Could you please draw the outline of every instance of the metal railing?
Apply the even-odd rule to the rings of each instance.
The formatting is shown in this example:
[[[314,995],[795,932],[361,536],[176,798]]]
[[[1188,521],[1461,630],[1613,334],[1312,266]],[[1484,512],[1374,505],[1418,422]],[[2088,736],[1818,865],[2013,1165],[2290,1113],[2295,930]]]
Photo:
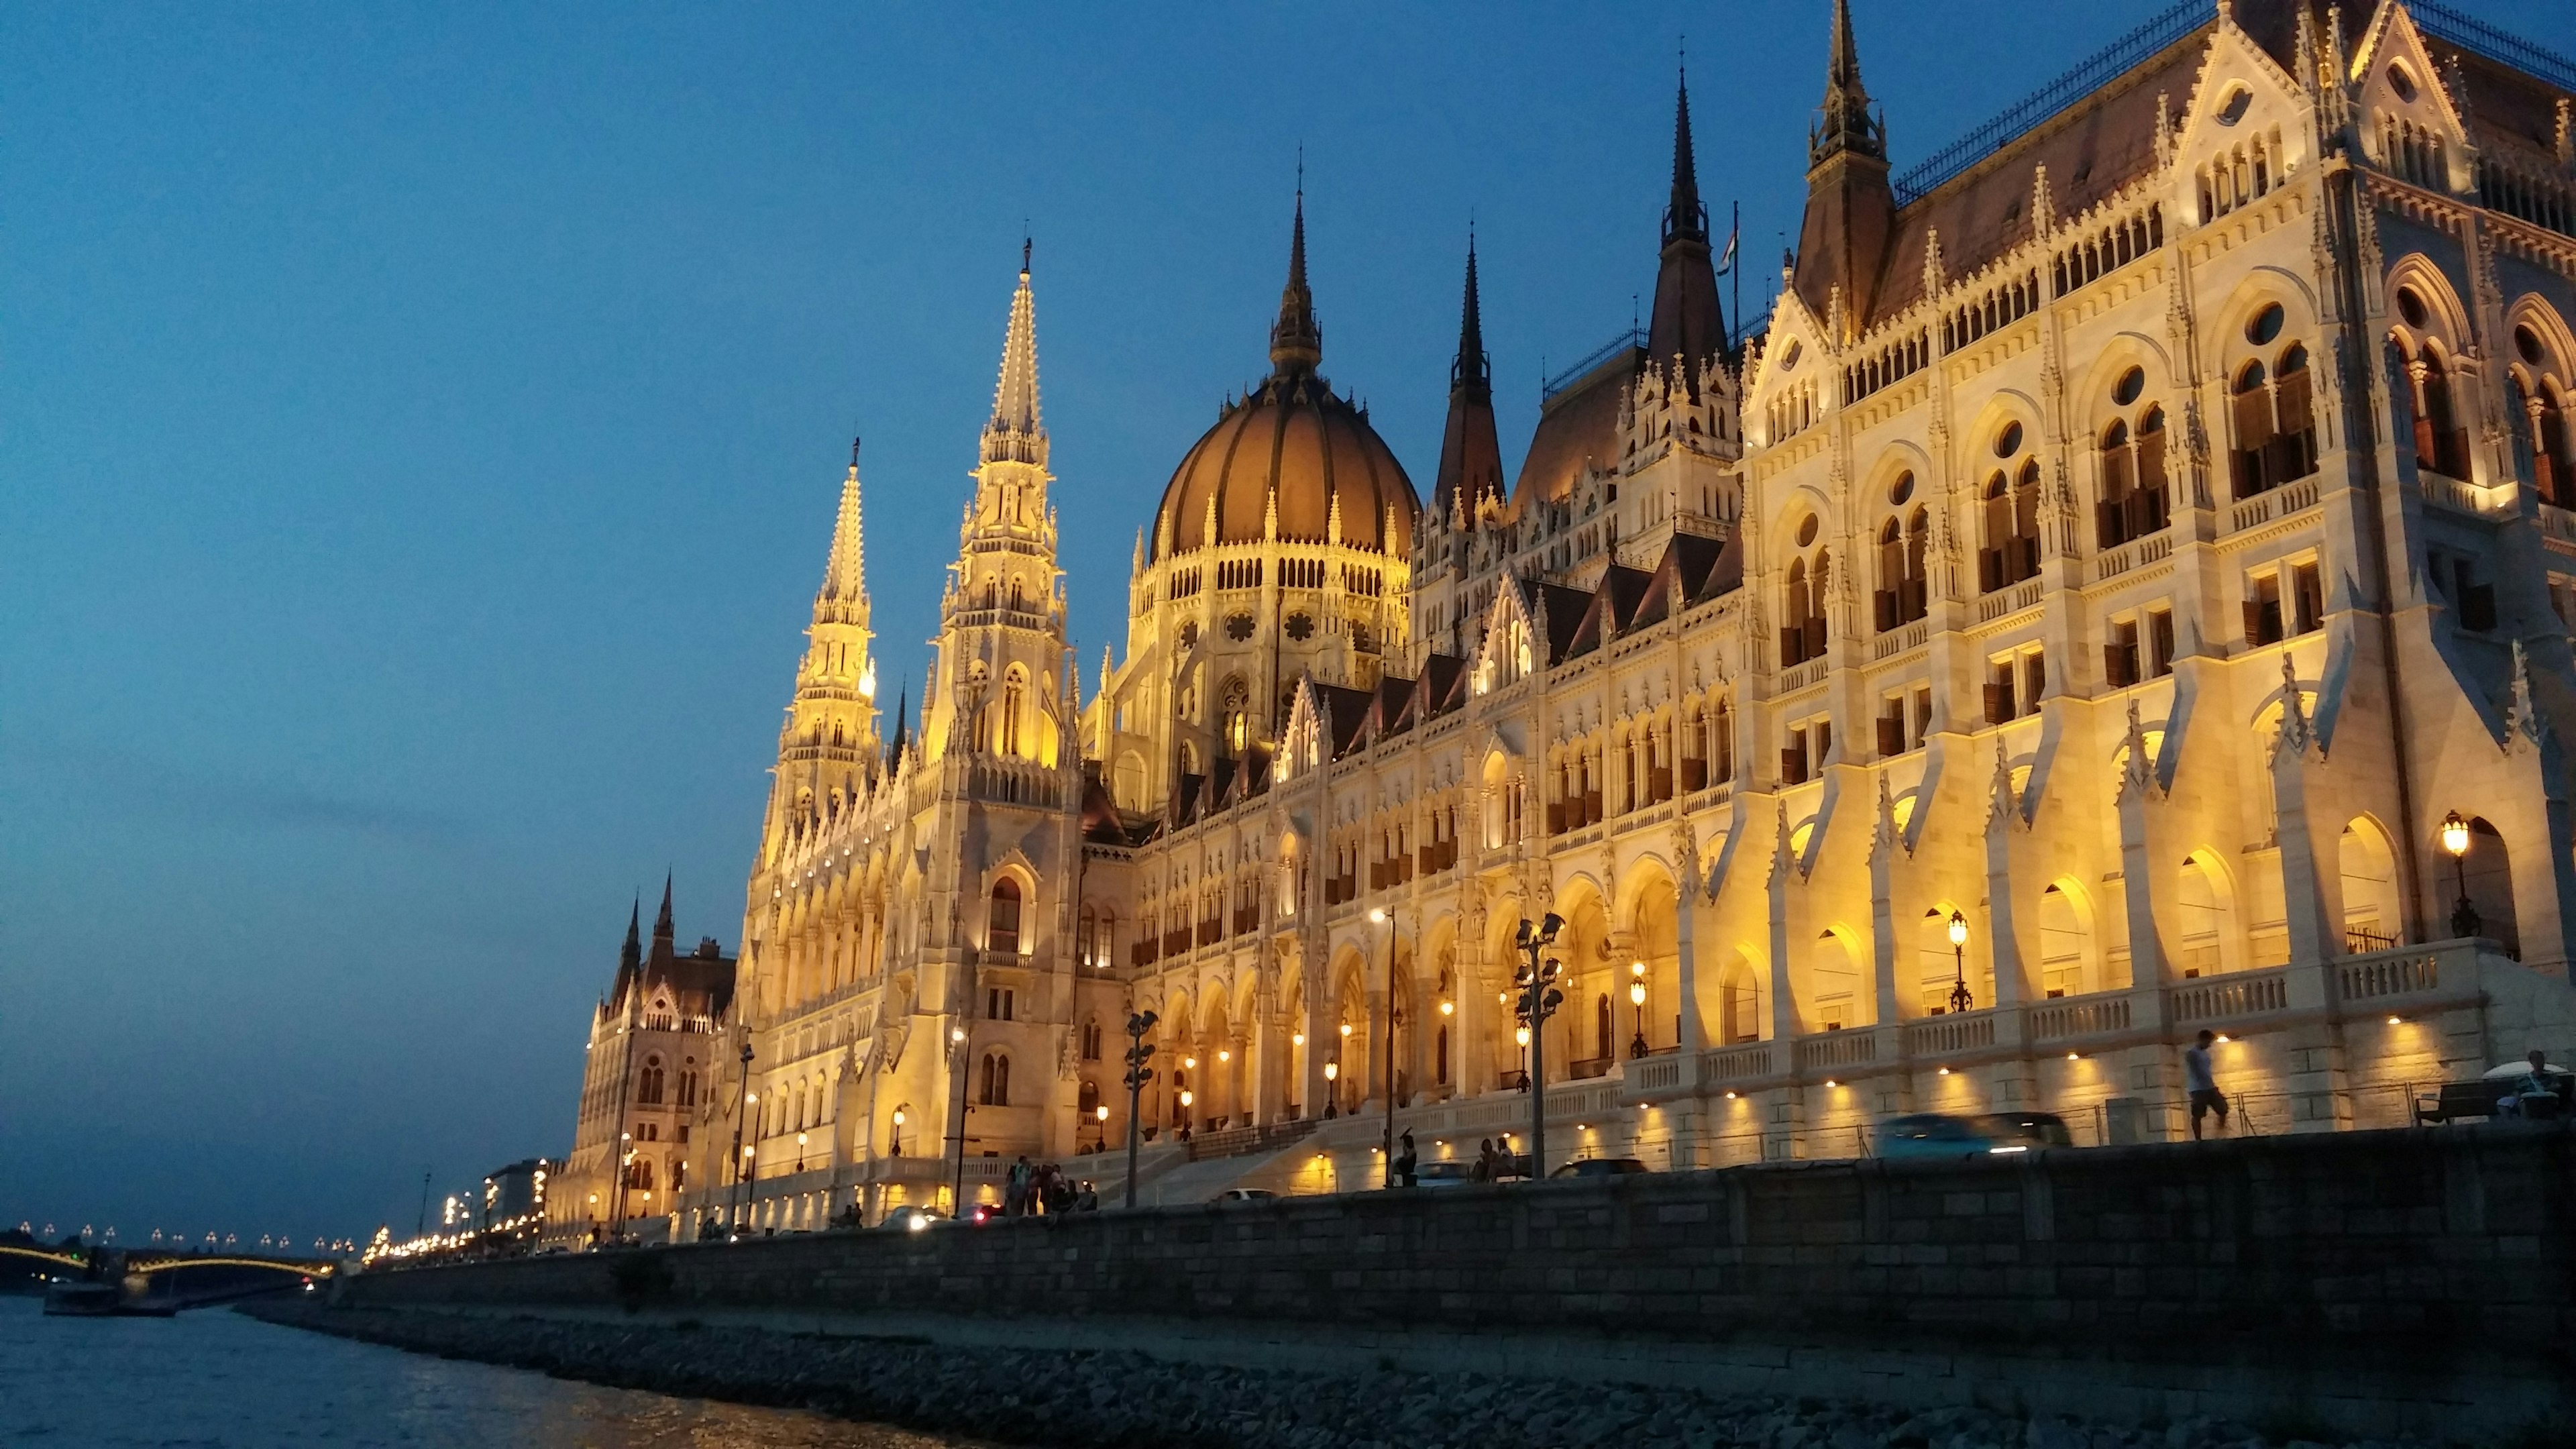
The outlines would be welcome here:
[[[1568,367],[1548,377],[1542,382],[1541,399],[1543,404],[1624,349],[1645,347],[1647,340],[1646,332],[1633,328],[1624,331]]]
[[[2538,77],[2562,90],[2576,91],[2576,60],[2499,29],[2431,0],[2409,0],[2407,11],[2421,30],[2434,38]]]
[[[2186,0],[2149,19],[1975,129],[1895,178],[1891,186],[1901,206],[1922,197],[2090,94],[2132,66],[2199,29],[2215,14],[2206,0]]]

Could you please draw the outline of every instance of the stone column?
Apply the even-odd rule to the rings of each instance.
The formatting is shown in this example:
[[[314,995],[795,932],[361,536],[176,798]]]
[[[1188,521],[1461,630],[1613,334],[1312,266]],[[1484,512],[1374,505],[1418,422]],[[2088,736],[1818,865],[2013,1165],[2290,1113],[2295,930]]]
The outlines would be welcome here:
[[[2313,730],[2305,715],[2292,664],[2286,649],[2283,654],[2283,710],[2270,761],[2275,809],[2275,828],[2282,879],[2290,960],[2294,965],[2313,967],[2340,953],[2341,938],[2328,921],[2318,868],[2316,845],[2310,830],[2306,802],[2307,773],[2314,754]]]
[[[1998,1008],[2022,1005],[2031,997],[2015,927],[2010,856],[2011,836],[2021,824],[2019,803],[2013,789],[2002,744],[1998,740],[1996,772],[1985,840],[1986,848],[1989,947],[1993,966],[1994,1000],[1989,1004]]]
[[[1780,1051],[1787,1052],[1800,1032],[1800,1019],[1790,977],[1789,956],[1790,938],[1787,897],[1789,878],[1796,867],[1790,848],[1785,806],[1779,806],[1774,857],[1768,884],[1770,978],[1772,1035]],[[1784,1058],[1777,1064],[1785,1068],[1790,1063]]]
[[[1878,778],[1876,826],[1869,858],[1871,892],[1872,950],[1875,991],[1875,1026],[1890,1027],[1901,1019],[1895,972],[1896,937],[1892,911],[1892,865],[1902,845],[1894,819],[1888,779],[1883,772]]]
[[[1679,1017],[1678,1050],[1685,1060],[1685,1080],[1690,1080],[1697,1054],[1705,1048],[1705,1033],[1699,1005],[1695,958],[1695,913],[1703,891],[1695,830],[1687,820],[1677,820],[1672,834],[1677,876],[1676,929],[1678,1013]]]

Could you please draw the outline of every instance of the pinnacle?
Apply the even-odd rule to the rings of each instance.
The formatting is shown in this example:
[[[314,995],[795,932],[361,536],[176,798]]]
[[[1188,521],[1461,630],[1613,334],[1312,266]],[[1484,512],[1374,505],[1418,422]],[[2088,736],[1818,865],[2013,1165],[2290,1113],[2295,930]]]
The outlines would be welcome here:
[[[1045,433],[1041,419],[1032,286],[1024,242],[1024,263],[1011,305],[993,412],[984,430],[983,459],[987,462],[1019,461],[1043,464]]]
[[[1696,184],[1695,159],[1685,74],[1680,80],[1677,89],[1673,168],[1670,199],[1664,221],[1664,241],[1668,244],[1681,236],[1707,241],[1705,211]]]
[[[863,522],[859,462],[860,441],[854,438],[851,463],[845,476],[824,581],[816,602],[817,619],[822,619],[830,606],[853,606],[861,603],[865,596],[863,557]]]
[[[1307,280],[1306,251],[1301,188],[1296,203],[1288,281],[1283,289],[1279,318],[1273,329],[1270,354],[1274,365],[1274,376],[1285,377],[1312,372],[1320,362],[1321,337]]]

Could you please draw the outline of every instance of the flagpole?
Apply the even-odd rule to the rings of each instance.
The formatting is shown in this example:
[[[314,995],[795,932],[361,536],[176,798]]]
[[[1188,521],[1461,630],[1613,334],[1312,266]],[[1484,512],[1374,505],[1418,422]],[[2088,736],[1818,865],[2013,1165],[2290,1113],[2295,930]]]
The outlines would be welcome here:
[[[1740,236],[1740,199],[1731,203],[1730,242],[1729,268],[1733,295],[1730,314],[1729,351],[1735,351],[1735,338],[1742,326],[1741,287],[1739,259],[1732,254]]]

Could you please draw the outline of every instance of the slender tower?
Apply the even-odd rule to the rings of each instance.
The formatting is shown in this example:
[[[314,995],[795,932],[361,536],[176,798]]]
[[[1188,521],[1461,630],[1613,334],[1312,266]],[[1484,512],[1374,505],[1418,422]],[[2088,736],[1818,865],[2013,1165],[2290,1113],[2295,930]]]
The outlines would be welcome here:
[[[864,581],[859,442],[854,440],[823,580],[813,606],[808,647],[797,671],[794,696],[785,713],[759,866],[765,871],[790,839],[851,802],[881,763],[869,602]]]

